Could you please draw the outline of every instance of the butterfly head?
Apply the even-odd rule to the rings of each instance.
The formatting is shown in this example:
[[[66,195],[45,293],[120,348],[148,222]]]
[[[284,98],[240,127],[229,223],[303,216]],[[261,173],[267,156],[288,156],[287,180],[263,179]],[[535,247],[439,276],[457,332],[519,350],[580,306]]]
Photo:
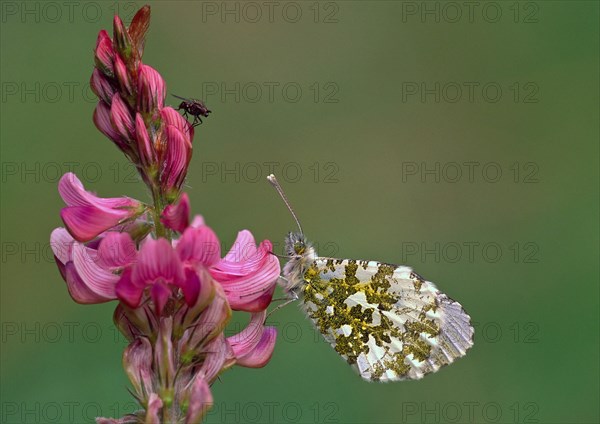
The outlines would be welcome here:
[[[288,257],[293,258],[299,258],[304,256],[309,255],[312,248],[311,244],[305,238],[304,234],[296,232],[290,232],[287,236],[285,240],[285,251]]]

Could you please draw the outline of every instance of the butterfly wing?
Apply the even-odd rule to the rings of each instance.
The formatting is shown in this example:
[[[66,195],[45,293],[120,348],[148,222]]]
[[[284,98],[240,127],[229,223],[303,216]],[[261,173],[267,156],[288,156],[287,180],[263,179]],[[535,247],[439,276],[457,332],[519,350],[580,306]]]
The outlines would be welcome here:
[[[385,264],[373,261],[361,261],[318,258],[306,270],[301,294],[305,310],[318,329],[344,359],[355,368],[364,379],[371,381],[394,381],[406,379],[418,379],[463,356],[473,343],[473,328],[470,324],[470,318],[461,305],[440,292],[433,283],[426,281],[408,267]]]

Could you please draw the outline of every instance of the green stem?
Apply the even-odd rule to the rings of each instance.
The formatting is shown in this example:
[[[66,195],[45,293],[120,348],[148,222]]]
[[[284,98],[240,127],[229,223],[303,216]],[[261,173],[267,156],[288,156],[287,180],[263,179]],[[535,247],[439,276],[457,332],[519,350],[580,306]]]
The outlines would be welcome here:
[[[164,226],[160,220],[160,218],[164,208],[164,204],[160,190],[156,186],[152,188],[152,193],[154,204],[154,220],[156,236],[166,238],[170,240],[170,233]]]

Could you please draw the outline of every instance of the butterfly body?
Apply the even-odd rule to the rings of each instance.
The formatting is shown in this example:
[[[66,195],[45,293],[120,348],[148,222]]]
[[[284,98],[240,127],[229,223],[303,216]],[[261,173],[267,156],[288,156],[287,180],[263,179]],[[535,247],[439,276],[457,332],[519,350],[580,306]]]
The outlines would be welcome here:
[[[459,304],[440,292],[433,283],[425,280],[408,267],[377,262],[319,257],[302,233],[290,233],[286,239],[286,251],[289,260],[284,268],[283,288],[294,298],[298,298],[307,314],[318,330],[337,352],[368,381],[394,381],[408,379],[418,379],[463,356],[472,345],[473,329],[470,324],[470,318]]]

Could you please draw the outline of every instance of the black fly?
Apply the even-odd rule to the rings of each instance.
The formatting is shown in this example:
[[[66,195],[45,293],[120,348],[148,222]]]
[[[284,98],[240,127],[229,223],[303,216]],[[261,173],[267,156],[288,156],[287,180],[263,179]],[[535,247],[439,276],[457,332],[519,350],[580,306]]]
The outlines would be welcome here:
[[[182,100],[177,110],[183,110],[184,116],[187,120],[189,115],[193,116],[192,128],[198,125],[202,123],[201,117],[207,117],[211,112],[201,100],[191,99],[186,98],[178,96],[173,94],[173,96],[181,100]]]

